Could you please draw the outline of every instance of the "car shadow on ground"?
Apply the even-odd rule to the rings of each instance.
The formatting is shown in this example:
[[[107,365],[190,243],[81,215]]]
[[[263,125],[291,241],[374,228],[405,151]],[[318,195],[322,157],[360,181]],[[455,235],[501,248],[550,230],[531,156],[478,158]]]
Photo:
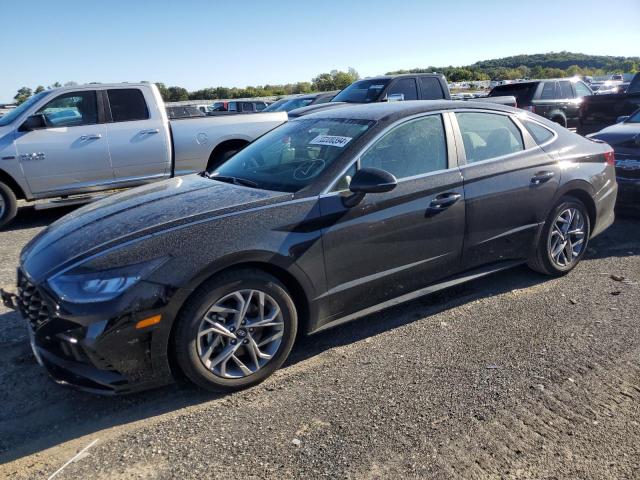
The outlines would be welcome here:
[[[227,396],[200,390],[183,381],[163,388],[122,397],[101,397],[58,386],[51,382],[41,368],[37,366],[30,351],[23,322],[15,312],[0,314],[0,325],[4,325],[0,339],[0,382],[3,386],[0,397],[3,407],[0,412],[0,463],[8,462],[86,435],[100,433],[108,437],[107,429],[162,415],[216,400]],[[312,336],[299,339],[283,369],[290,367],[331,349],[353,343],[480,299],[534,286],[546,282],[550,278],[535,273],[522,266],[492,276],[448,289],[386,310]],[[640,254],[639,236],[640,222],[624,218],[591,243],[587,258],[597,258]],[[254,389],[268,388],[269,382],[278,382],[277,378],[267,380],[267,385],[254,387]]]
[[[19,205],[18,211],[15,219],[8,225],[1,229],[4,232],[9,232],[41,227],[45,227],[67,214],[80,206],[73,206],[59,207],[44,209],[37,209],[32,205],[25,205]]]

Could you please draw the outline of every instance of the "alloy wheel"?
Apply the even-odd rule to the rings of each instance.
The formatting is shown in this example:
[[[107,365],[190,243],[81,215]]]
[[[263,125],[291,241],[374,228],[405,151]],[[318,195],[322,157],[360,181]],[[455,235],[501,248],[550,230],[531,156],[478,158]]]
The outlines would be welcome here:
[[[246,377],[255,373],[267,364],[278,351],[284,334],[284,322],[282,312],[276,301],[262,290],[238,290],[226,295],[212,305],[205,314],[198,329],[197,338],[197,352],[203,365],[215,375],[227,379],[234,379]]]
[[[582,252],[585,245],[586,229],[584,217],[580,210],[574,207],[570,207],[559,213],[554,222],[549,234],[548,245],[549,256],[556,265],[564,269],[575,263]]]

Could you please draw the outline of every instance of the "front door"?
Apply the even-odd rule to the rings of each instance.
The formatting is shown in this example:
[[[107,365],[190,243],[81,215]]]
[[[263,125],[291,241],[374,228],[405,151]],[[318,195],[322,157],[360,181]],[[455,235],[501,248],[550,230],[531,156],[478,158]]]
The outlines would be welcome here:
[[[113,170],[111,165],[104,123],[99,123],[97,98],[94,89],[63,93],[46,104],[35,113],[43,116],[46,127],[28,132],[16,132],[16,147],[22,167],[32,193],[36,196],[52,196],[107,184],[113,183]]]
[[[327,291],[320,300],[323,323],[416,290],[451,274],[458,269],[464,233],[465,206],[460,172],[455,165],[454,150],[448,147],[443,120],[441,114],[430,114],[398,125],[379,138],[335,185],[332,192],[320,198],[321,214],[335,219],[322,233],[326,267]],[[349,195],[348,184],[357,169],[364,167],[380,168],[394,174],[398,180],[397,188],[387,193],[369,194],[356,206],[350,208],[344,205],[343,198]]]

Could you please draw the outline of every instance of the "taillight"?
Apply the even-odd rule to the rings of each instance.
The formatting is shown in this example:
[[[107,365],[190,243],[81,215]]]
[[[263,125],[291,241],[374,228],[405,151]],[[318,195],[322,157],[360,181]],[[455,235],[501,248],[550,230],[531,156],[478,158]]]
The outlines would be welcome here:
[[[607,164],[614,166],[615,166],[615,155],[613,150],[610,151],[606,152],[605,151],[604,156],[605,160]]]

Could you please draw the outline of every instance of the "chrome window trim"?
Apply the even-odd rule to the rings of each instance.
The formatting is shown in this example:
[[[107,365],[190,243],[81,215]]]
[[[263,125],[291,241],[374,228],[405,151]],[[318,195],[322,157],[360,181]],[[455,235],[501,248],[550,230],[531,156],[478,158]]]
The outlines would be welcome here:
[[[440,114],[444,129],[448,168],[436,171],[428,172],[410,177],[405,177],[398,180],[398,184],[407,180],[414,180],[426,176],[446,171],[457,167],[455,142],[453,136],[453,130],[447,114],[449,110],[437,110],[435,111],[423,112],[399,119],[395,122],[386,127],[357,152],[353,160],[323,189],[319,195],[320,197],[329,196],[347,191],[347,189],[332,191],[332,189],[336,184],[354,164],[358,165],[363,154],[367,152],[370,147],[379,140],[391,130],[405,123],[424,117]]]

